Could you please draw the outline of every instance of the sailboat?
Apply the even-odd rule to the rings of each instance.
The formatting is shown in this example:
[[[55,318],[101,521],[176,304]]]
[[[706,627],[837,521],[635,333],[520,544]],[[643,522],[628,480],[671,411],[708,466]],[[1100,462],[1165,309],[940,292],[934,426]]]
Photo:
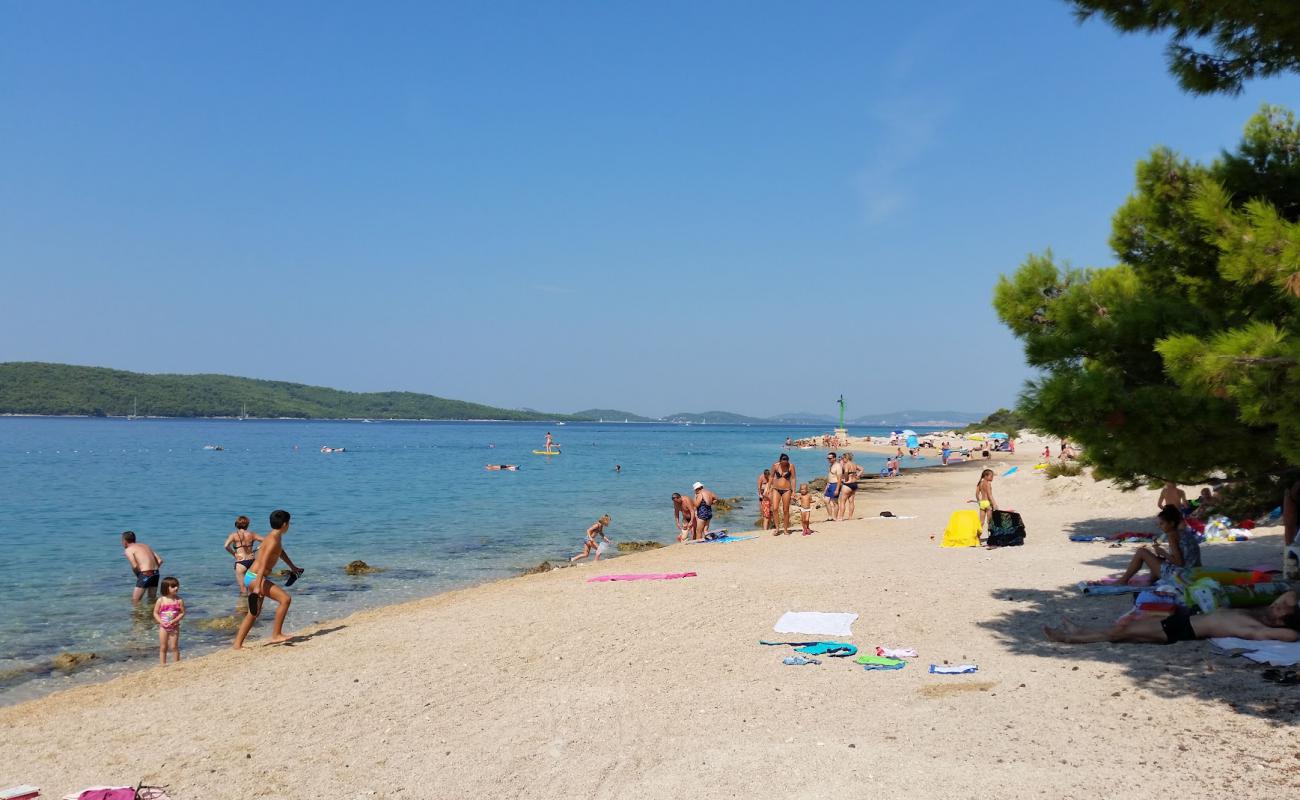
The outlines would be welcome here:
[[[128,416],[128,420],[136,420],[138,417],[137,413],[138,399],[133,397],[133,409],[131,415]]]
[[[248,418],[246,406],[246,403],[242,404],[241,413],[238,418],[241,421],[247,420]]]

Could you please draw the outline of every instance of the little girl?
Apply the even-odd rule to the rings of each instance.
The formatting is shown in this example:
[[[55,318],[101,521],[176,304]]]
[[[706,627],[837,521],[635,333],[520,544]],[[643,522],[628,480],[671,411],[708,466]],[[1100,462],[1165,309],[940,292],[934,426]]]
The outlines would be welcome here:
[[[800,485],[798,493],[795,498],[800,515],[803,529],[803,535],[810,535],[814,532],[810,529],[810,521],[814,503],[813,496],[810,491],[808,484],[805,483]]]
[[[166,577],[161,582],[160,593],[153,610],[153,616],[160,626],[159,631],[160,648],[159,652],[160,664],[165,666],[167,650],[171,650],[175,663],[180,661],[179,639],[180,623],[186,613],[183,599],[179,597],[179,580],[174,577]]]
[[[607,546],[610,542],[604,532],[605,527],[611,523],[611,518],[607,513],[591,526],[587,530],[582,552],[569,560],[573,562],[579,561],[594,553],[597,562]],[[596,541],[597,535],[604,541],[598,545]]]

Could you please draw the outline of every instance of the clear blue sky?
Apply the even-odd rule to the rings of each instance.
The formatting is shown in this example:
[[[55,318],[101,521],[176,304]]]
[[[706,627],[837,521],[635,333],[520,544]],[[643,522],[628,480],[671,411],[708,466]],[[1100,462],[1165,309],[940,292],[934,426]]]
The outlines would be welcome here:
[[[762,415],[797,410],[829,412],[842,392],[852,414],[910,408],[985,410],[1011,403],[1029,371],[989,305],[995,278],[1047,246],[1078,265],[1108,265],[1109,217],[1131,189],[1134,162],[1161,142],[1202,160],[1235,143],[1245,119],[1264,101],[1296,105],[1300,79],[1254,82],[1241,98],[1194,98],[1180,92],[1163,65],[1163,40],[1120,36],[1099,22],[1078,27],[1064,2],[864,3],[715,2],[599,3],[3,3],[0,20],[0,360],[48,360],[154,372],[217,372],[366,390],[407,389],[506,406],[564,411],[601,405],[650,414],[717,408]]]

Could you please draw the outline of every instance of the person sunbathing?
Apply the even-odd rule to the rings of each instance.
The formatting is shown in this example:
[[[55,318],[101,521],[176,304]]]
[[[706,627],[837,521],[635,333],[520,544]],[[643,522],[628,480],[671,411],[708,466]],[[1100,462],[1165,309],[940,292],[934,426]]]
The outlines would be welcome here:
[[[1057,642],[1082,644],[1099,642],[1164,644],[1210,638],[1229,637],[1251,640],[1300,641],[1300,611],[1297,607],[1297,591],[1287,591],[1267,607],[1248,609],[1223,609],[1200,615],[1181,607],[1166,618],[1126,615],[1108,629],[1091,629],[1082,627],[1065,618],[1058,627],[1043,626],[1043,632],[1047,638]]]

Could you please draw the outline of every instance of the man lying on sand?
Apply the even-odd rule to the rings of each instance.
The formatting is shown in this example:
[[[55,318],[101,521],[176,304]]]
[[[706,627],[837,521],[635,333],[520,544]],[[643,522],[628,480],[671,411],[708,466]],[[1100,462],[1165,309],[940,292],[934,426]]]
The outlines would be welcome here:
[[[1181,608],[1165,618],[1124,616],[1110,629],[1084,629],[1064,617],[1059,627],[1044,626],[1043,632],[1050,640],[1066,643],[1122,642],[1163,644],[1209,638],[1230,637],[1252,640],[1300,641],[1300,611],[1297,607],[1297,591],[1288,591],[1267,607],[1252,609],[1224,609],[1201,615],[1194,615],[1187,609]]]

